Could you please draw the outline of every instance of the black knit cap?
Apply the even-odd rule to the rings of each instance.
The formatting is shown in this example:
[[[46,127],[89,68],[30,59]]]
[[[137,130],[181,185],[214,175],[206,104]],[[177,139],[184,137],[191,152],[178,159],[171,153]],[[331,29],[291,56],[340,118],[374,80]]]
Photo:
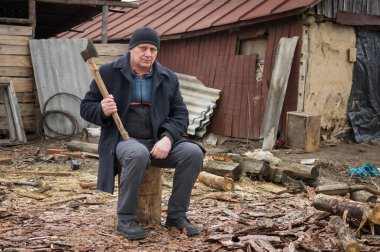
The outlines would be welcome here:
[[[158,51],[159,50],[160,44],[160,39],[158,34],[154,29],[147,27],[143,27],[136,29],[132,34],[132,36],[129,43],[129,49],[131,49],[137,45],[146,43],[147,44],[151,44],[157,47]]]

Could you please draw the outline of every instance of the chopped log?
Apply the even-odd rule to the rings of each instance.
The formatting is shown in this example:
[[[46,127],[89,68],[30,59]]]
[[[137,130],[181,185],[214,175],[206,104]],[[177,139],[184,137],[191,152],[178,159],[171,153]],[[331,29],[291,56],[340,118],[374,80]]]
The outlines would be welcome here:
[[[284,184],[288,182],[288,172],[289,171],[276,168],[272,169],[271,167],[269,175],[265,179],[275,183]]]
[[[374,194],[380,196],[380,191],[374,189],[368,186],[362,185],[355,185],[351,186],[345,183],[341,183],[337,184],[327,185],[322,185],[315,188],[315,192],[317,193],[321,193],[329,195],[344,195],[355,191],[364,190],[370,192],[368,193]]]
[[[74,140],[67,143],[67,148],[71,151],[80,151],[87,152],[95,154],[98,154],[98,144],[92,143],[90,143],[79,141]]]
[[[314,180],[318,178],[319,174],[318,168],[316,166],[304,165],[297,163],[293,163],[290,165],[285,167],[280,165],[280,166],[276,168],[281,169],[288,171],[287,174],[292,177],[297,178],[301,178],[310,179]]]
[[[360,249],[359,244],[355,238],[352,230],[350,230],[349,226],[343,219],[338,216],[333,216],[330,221],[329,224],[335,231],[336,232],[339,239],[340,244],[344,252],[355,252],[360,251]]]
[[[244,158],[239,161],[243,173],[245,173],[250,177],[252,176],[262,178],[267,178],[270,173],[270,166],[268,162],[252,159]]]
[[[140,187],[139,197],[138,210],[137,217],[139,222],[145,225],[160,225],[161,221],[161,201],[162,187],[161,168],[152,166],[147,169],[144,179]]]
[[[342,215],[345,210],[348,210],[348,215],[359,220],[367,220],[375,224],[380,224],[380,206],[372,209],[366,204],[360,202],[354,201],[339,197],[321,194],[316,194],[313,201],[313,205],[316,209],[332,213],[336,215]]]
[[[208,172],[203,171],[199,174],[198,178],[201,182],[213,188],[220,190],[226,191],[233,190],[234,188],[234,182],[231,178],[223,177],[208,173]]]
[[[355,191],[351,193],[351,198],[352,200],[361,202],[366,203],[371,203],[375,204],[377,200],[378,197],[375,195],[374,195],[367,191],[363,190],[358,190],[360,191]]]
[[[58,176],[63,177],[70,176],[74,173],[64,172],[44,172],[32,171],[8,170],[0,170],[0,174],[4,173],[5,174],[15,174],[26,175],[43,176]]]
[[[221,161],[214,160],[205,158],[203,165],[203,170],[205,171],[219,176],[232,178],[233,180],[237,180],[240,178],[242,170],[238,163],[232,163]]]

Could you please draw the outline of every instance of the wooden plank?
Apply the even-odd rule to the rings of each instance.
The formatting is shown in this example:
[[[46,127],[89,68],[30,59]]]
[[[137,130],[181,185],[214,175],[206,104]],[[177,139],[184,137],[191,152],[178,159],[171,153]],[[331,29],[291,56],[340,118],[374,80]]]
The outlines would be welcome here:
[[[101,56],[97,58],[93,58],[95,63],[98,65],[101,65],[115,61],[118,57],[119,56]]]
[[[16,93],[17,99],[18,102],[21,103],[34,103],[35,101],[35,97],[34,93],[28,93],[22,92],[24,93]],[[0,98],[0,104],[3,104],[4,102],[1,96]]]
[[[33,71],[32,67],[16,67],[14,66],[10,67],[0,66],[0,76],[19,77],[32,77],[33,75]]]
[[[11,35],[28,36],[32,36],[32,28],[27,26],[22,26],[8,25],[0,24],[0,35],[8,35],[13,34]]]
[[[31,78],[16,78],[4,77],[0,77],[0,83],[8,83],[11,79],[16,92],[33,92],[33,88],[34,80]]]
[[[3,45],[28,45],[29,37],[19,36],[1,35],[0,36],[0,44]]]
[[[7,66],[14,67],[12,66],[21,67],[31,67],[32,65],[31,58],[30,56],[12,55],[0,55],[0,66]]]
[[[250,105],[252,105],[248,102],[249,96],[248,88],[249,80],[249,72],[253,71],[254,67],[251,71],[251,67],[252,56],[255,56],[253,55],[249,55],[247,56],[243,56],[244,58],[244,63],[242,77],[242,91],[240,105],[240,111],[238,130],[239,134],[239,138],[244,138],[248,139],[253,137],[250,134],[250,126],[252,117],[249,115],[250,109]]]
[[[24,123],[24,129],[25,131],[34,132],[35,130],[35,114],[26,116],[22,115],[23,125]],[[0,116],[0,130],[2,130],[8,132],[8,127],[6,123],[6,118]]]
[[[275,141],[279,122],[284,99],[286,90],[294,55],[296,44],[297,46],[298,37],[294,37],[292,38],[281,38],[276,56],[276,61],[273,72],[271,82],[269,95],[269,99],[267,103],[263,123],[263,129],[262,134],[264,138],[262,149],[265,150],[270,150],[273,148]]]
[[[229,91],[225,93],[228,95],[228,96],[227,117],[226,115],[225,127],[224,131],[226,135],[224,136],[233,136],[233,130],[232,132],[233,126],[233,116],[235,112],[236,112],[234,107],[235,103],[236,96],[237,90],[237,82],[239,67],[239,58],[238,56],[234,56],[229,60],[233,62],[231,68],[231,80],[229,86]]]
[[[99,56],[121,56],[126,54],[128,50],[128,44],[94,44]]]
[[[9,137],[10,141],[15,141],[17,136],[16,133],[16,131],[14,123],[14,117],[12,113],[11,114],[11,109],[9,97],[8,92],[8,84],[4,85],[0,85],[0,90],[1,96],[5,103],[4,102],[4,106],[1,106],[0,109],[0,116],[1,114],[1,109],[5,110],[4,111],[4,115],[6,123],[6,124],[8,127],[9,133]]]
[[[21,114],[21,115],[26,116],[34,115],[35,113],[35,108],[34,103],[20,103],[19,106],[19,110]],[[5,109],[4,106],[0,106],[0,117],[5,117],[6,115]]]
[[[20,110],[19,108],[19,104],[17,100],[16,93],[12,82],[11,80],[8,86],[8,95],[12,112],[13,117],[15,126],[16,128],[17,137],[18,141],[20,141],[24,143],[28,142],[27,141],[21,116]],[[34,103],[33,105],[33,111],[34,109]]]
[[[25,45],[0,45],[0,55],[30,55],[29,46]]]
[[[210,66],[209,73],[209,78],[208,82],[210,87],[214,87],[216,75],[217,73],[217,66],[219,54],[221,46],[221,40],[219,35],[215,35],[215,42],[213,46],[213,50],[212,59]]]
[[[241,138],[239,130],[240,126],[240,117],[243,117],[241,108],[240,104],[245,104],[243,100],[242,99],[243,89],[242,91],[243,79],[243,75],[245,60],[244,61],[245,57],[244,55],[236,55],[237,61],[237,66],[236,85],[235,89],[236,87],[235,99],[233,105],[234,109],[233,118],[232,137],[234,137]]]
[[[184,65],[185,67],[186,54],[185,56],[186,50],[186,44],[182,42],[184,41],[179,39],[177,43],[179,47],[179,56],[178,54],[176,55],[177,59],[178,63],[179,61],[179,67],[178,65],[177,71],[180,73],[184,73],[185,70]]]

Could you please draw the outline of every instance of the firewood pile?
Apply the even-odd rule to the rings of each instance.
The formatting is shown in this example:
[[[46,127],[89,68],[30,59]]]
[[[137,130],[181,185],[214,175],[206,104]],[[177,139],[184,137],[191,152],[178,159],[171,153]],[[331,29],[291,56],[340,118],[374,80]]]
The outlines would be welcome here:
[[[162,221],[160,226],[147,227],[148,239],[131,242],[125,239],[115,230],[117,194],[112,195],[96,191],[97,158],[86,151],[74,155],[64,142],[54,142],[42,148],[40,144],[12,147],[0,147],[3,154],[11,158],[12,162],[0,164],[0,251],[174,251],[380,251],[379,220],[380,206],[375,202],[370,204],[349,199],[347,193],[352,195],[356,188],[339,187],[345,193],[335,194],[325,195],[322,188],[313,185],[315,171],[298,169],[287,169],[288,165],[260,160],[250,162],[248,155],[230,156],[226,155],[219,161],[217,155],[207,160],[212,169],[203,171],[212,175],[206,184],[200,177],[193,190],[190,209],[188,213],[189,219],[200,227],[201,235],[194,237],[187,237],[185,233],[164,227],[166,208],[172,188],[173,169],[163,169],[162,200]],[[363,189],[372,196],[376,195],[377,189],[370,186],[373,191]],[[285,182],[273,179],[282,177],[274,174],[286,174]],[[77,160],[79,165],[78,169],[73,169],[72,160]],[[220,169],[216,169],[215,160],[229,165],[218,164]],[[55,149],[55,153],[48,152],[47,149]],[[301,167],[298,162],[291,167]],[[62,148],[67,154],[58,151]],[[272,169],[269,173],[264,167]],[[322,176],[317,169],[317,176]]]

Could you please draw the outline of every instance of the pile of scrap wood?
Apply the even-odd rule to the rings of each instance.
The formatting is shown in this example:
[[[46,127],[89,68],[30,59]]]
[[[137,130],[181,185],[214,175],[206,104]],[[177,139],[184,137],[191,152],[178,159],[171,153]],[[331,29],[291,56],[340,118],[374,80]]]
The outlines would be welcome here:
[[[377,201],[377,197],[380,195],[380,191],[374,189],[368,186],[357,185],[353,186],[346,184],[334,184],[332,185],[327,185],[319,186],[314,189],[309,187],[308,192],[309,197],[316,209],[334,215],[330,220],[329,224],[337,234],[343,251],[360,251],[358,235],[359,236],[361,228],[368,222],[372,236],[375,236],[376,231],[375,230],[380,224],[380,202]],[[355,232],[352,230],[347,222],[347,217],[360,223]],[[344,193],[347,197],[341,197]]]

